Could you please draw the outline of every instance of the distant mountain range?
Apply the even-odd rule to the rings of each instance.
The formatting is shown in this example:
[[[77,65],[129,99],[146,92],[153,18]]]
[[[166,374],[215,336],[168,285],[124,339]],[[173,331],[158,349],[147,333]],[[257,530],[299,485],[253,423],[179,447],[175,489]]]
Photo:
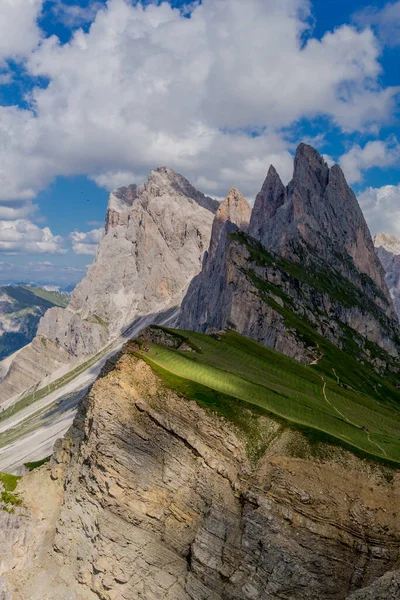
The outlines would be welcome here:
[[[389,288],[395,309],[400,317],[400,238],[399,238],[391,234],[379,233],[374,237],[374,242],[377,254],[386,272],[386,281]]]
[[[18,285],[4,285],[0,287],[0,359],[3,359],[27,344],[34,338],[40,319],[49,308],[56,306],[65,307],[69,301],[69,295],[65,292],[60,291],[54,286],[35,286],[24,284]]]

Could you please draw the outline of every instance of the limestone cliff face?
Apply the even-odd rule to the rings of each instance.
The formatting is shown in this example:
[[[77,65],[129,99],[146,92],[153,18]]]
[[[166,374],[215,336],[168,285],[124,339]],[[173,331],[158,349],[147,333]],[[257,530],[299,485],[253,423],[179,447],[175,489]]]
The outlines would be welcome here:
[[[152,172],[144,184],[137,189],[133,186],[122,188],[111,194],[108,208],[104,235],[99,245],[97,255],[86,276],[73,292],[66,316],[54,310],[40,324],[38,333],[53,340],[57,334],[60,345],[73,355],[91,354],[100,347],[101,343],[122,333],[139,316],[155,313],[178,305],[192,277],[200,270],[202,257],[208,246],[212,221],[218,204],[195,190],[183,177],[166,168],[161,168]]]
[[[295,600],[395,599],[398,590],[400,558],[400,484],[399,473],[365,462],[338,448],[325,445],[315,454],[301,433],[295,433],[264,416],[256,418],[266,450],[260,459],[251,458],[247,436],[227,421],[166,389],[146,363],[126,353],[94,386],[82,405],[71,431],[57,449],[51,465],[29,475],[24,482],[25,516],[12,515],[13,527],[20,529],[18,536],[1,527],[0,536],[4,557],[1,582],[4,598],[16,600],[140,600],[264,600],[275,598]],[[55,500],[58,516],[35,496],[36,485],[55,499],[63,488],[61,501]],[[22,545],[26,554],[11,561],[10,545],[16,558]],[[371,595],[377,588],[382,595]]]
[[[354,194],[348,186],[339,167],[328,168],[320,155],[311,147],[301,144],[296,154],[293,180],[286,189],[272,166],[256,199],[248,229],[232,219],[224,237],[214,227],[209,252],[201,273],[192,282],[182,304],[180,327],[205,332],[209,326],[219,329],[230,327],[305,363],[316,359],[320,353],[308,343],[301,325],[296,329],[297,318],[340,347],[355,341],[360,349],[360,360],[368,360],[379,368],[388,364],[368,348],[371,341],[394,358],[399,357],[400,343],[399,325],[384,277],[384,271],[375,254],[371,237]],[[389,358],[390,368],[396,368],[395,362]]]
[[[226,284],[227,278],[227,267],[225,251],[230,234],[239,228],[246,231],[249,225],[251,210],[247,201],[236,189],[232,189],[220,206],[215,217],[212,229],[210,247],[204,258],[202,270],[192,281],[188,289],[182,308],[181,324],[182,328],[204,330],[209,326],[219,325],[218,316],[224,314],[229,318],[229,313]],[[212,321],[215,316],[217,322]]]
[[[386,282],[390,292],[397,315],[400,317],[400,238],[390,234],[378,233],[374,239],[374,243],[377,255],[381,262],[386,273]]]
[[[179,305],[192,278],[200,271],[203,255],[209,244],[212,222],[219,203],[195,190],[186,179],[168,168],[159,168],[152,172],[144,184],[117,190],[110,195],[104,234],[99,245],[97,255],[86,276],[73,292],[69,306],[64,310],[56,308],[49,310],[39,324],[37,336],[32,345],[18,354],[3,374],[0,387],[0,402],[34,385],[59,365],[40,353],[47,344],[57,348],[55,358],[60,357],[67,364],[74,364],[92,356],[109,342],[120,335],[140,318],[148,315],[151,321],[158,314]],[[26,372],[25,364],[37,363],[36,373]]]
[[[252,215],[249,232],[251,236],[258,240],[267,248],[292,260],[305,262],[309,256],[315,255],[359,286],[359,273],[366,275],[382,290],[387,300],[390,300],[382,267],[376,257],[372,239],[363,215],[354,193],[347,184],[343,173],[337,164],[330,169],[319,153],[309,145],[300,144],[295,155],[293,177],[287,188],[283,186],[274,168],[270,169],[261,191],[257,197]],[[390,302],[385,306],[376,294],[374,289],[364,285],[363,292],[369,295],[391,316],[393,308]]]

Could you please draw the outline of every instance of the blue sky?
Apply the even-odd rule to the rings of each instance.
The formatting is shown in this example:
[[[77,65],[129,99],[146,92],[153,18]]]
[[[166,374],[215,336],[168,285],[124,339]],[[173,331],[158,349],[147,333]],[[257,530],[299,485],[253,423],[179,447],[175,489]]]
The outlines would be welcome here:
[[[383,230],[400,236],[400,166],[399,90],[400,2],[362,2],[338,0],[206,0],[190,3],[181,1],[141,3],[127,0],[0,0],[0,139],[2,160],[0,170],[0,282],[27,280],[65,284],[78,282],[93,257],[101,232],[109,191],[117,186],[142,181],[151,169],[166,164],[189,178],[192,183],[207,194],[221,198],[235,185],[252,202],[272,162],[286,182],[290,179],[293,153],[299,141],[309,141],[332,162],[339,162],[357,194],[372,232]]]

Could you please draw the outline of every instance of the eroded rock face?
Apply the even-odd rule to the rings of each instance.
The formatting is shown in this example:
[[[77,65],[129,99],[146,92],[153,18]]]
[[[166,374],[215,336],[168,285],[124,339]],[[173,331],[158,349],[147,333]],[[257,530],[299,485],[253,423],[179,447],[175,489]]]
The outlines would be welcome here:
[[[350,596],[349,600],[397,600],[400,596],[400,571],[391,571],[380,578],[369,586],[356,592]]]
[[[247,201],[237,190],[233,189],[221,204],[216,214],[213,224],[209,249],[204,258],[202,270],[192,281],[182,304],[182,314],[180,318],[180,326],[184,329],[190,329],[204,331],[209,327],[219,327],[219,322],[229,320],[230,292],[227,288],[227,276],[226,247],[229,241],[229,235],[239,229],[246,232],[250,223],[251,209]]]
[[[284,205],[287,199],[287,191],[280,178],[275,168],[271,165],[268,172],[267,177],[259,193],[256,197],[253,209],[251,215],[249,230],[250,235],[267,247],[272,243],[273,232],[271,232],[267,226],[270,220],[274,218],[278,209]]]
[[[232,220],[223,237],[219,234],[221,226],[215,220],[209,251],[201,273],[193,280],[183,301],[179,327],[204,332],[210,327],[218,329],[231,328],[303,362],[315,359],[317,355],[306,345],[303,335],[296,335],[295,326],[285,314],[286,310],[340,347],[344,347],[349,328],[354,330],[352,336],[361,349],[363,360],[371,361],[366,348],[369,342],[375,343],[394,358],[399,356],[400,329],[384,277],[384,271],[375,254],[371,237],[360,208],[339,167],[329,168],[316,150],[302,143],[296,153],[293,179],[285,189],[275,169],[271,167],[253,208],[248,229]],[[372,359],[375,367],[384,367],[384,361]],[[390,358],[391,368],[397,368]]]
[[[397,315],[400,317],[400,238],[390,234],[378,233],[374,239],[374,243],[377,255],[381,262],[386,273],[386,282],[390,292]]]
[[[110,195],[104,234],[99,245],[97,255],[86,276],[74,291],[67,309],[50,309],[40,322],[37,335],[32,345],[22,351],[3,372],[0,388],[0,402],[37,384],[47,375],[52,373],[58,365],[41,353],[42,347],[40,340],[56,347],[55,357],[72,366],[94,355],[111,340],[115,339],[141,317],[148,315],[150,319],[156,319],[157,315],[179,305],[192,278],[200,271],[204,252],[208,248],[213,218],[219,203],[201,194],[184,177],[164,167],[154,170],[138,189],[134,185],[116,190]],[[38,363],[37,371],[26,370],[26,364]]]
[[[398,514],[400,487],[399,473],[362,461],[344,450],[324,445],[324,457],[315,459],[303,435],[291,431],[263,416],[258,419],[267,451],[260,460],[250,459],[248,438],[237,429],[213,413],[183,399],[162,385],[159,379],[143,361],[127,354],[95,385],[85,401],[68,436],[58,447],[51,466],[54,485],[65,482],[52,550],[43,555],[27,557],[31,568],[23,564],[3,572],[3,584],[13,591],[12,599],[83,600],[154,600],[266,600],[272,597],[293,600],[389,599],[393,596],[352,595],[358,590],[380,585],[379,579],[399,567],[400,525]],[[46,539],[52,539],[50,521]]]
[[[114,337],[131,324],[138,315],[150,314],[174,305],[178,305],[191,279],[200,269],[203,255],[208,246],[213,218],[218,204],[197,191],[181,176],[166,168],[161,168],[152,172],[145,183],[137,190],[130,187],[130,193],[118,191],[118,197],[123,196],[124,200],[116,199],[116,193],[111,194],[107,217],[106,232],[100,243],[97,256],[86,277],[77,287],[72,295],[69,308],[83,319],[100,319],[107,331],[108,336]]]
[[[347,183],[339,166],[328,167],[323,158],[313,147],[300,143],[295,156],[293,178],[285,189],[274,168],[270,169],[266,180],[254,206],[250,228],[250,235],[261,242],[265,247],[293,260],[306,263],[308,255],[316,255],[356,285],[360,285],[358,273],[366,274],[383,292],[389,303],[384,307],[374,288],[362,290],[367,293],[391,315],[393,311],[382,267],[376,257],[371,236],[355,195]]]

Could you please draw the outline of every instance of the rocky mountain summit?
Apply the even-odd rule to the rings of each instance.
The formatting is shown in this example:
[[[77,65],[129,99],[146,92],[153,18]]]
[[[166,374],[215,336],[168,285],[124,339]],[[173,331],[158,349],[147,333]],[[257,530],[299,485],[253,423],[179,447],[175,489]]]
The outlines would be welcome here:
[[[209,244],[212,222],[219,203],[195,190],[185,178],[165,167],[152,171],[146,181],[137,189],[135,185],[118,189],[110,195],[104,233],[95,259],[83,281],[76,287],[66,310],[55,308],[49,310],[39,324],[37,335],[31,345],[18,354],[10,364],[0,369],[3,374],[0,384],[0,402],[35,386],[55,372],[63,373],[74,365],[94,355],[111,341],[142,320],[155,321],[159,313],[168,313],[179,305],[193,276],[200,272],[203,255]]]
[[[374,253],[373,241],[355,195],[347,184],[343,172],[337,164],[329,168],[320,154],[312,147],[303,143],[297,148],[294,164],[293,178],[285,189],[275,169],[271,167],[261,190],[256,199],[252,215],[249,231],[250,235],[259,241],[268,249],[286,258],[305,264],[316,256],[356,285],[360,286],[359,273],[371,278],[383,292],[388,300],[389,295],[384,282],[384,272]],[[369,294],[376,300],[377,295],[374,289],[364,285],[363,292]],[[390,312],[391,305],[384,308]]]
[[[295,157],[293,178],[286,188],[272,165],[251,212],[250,223],[237,221],[235,212],[230,213],[230,203],[225,203],[225,234],[221,235],[216,219],[208,255],[201,272],[192,282],[182,305],[181,328],[204,332],[210,327],[221,329],[229,327],[304,362],[316,359],[320,354],[318,342],[310,340],[309,330],[314,331],[342,348],[354,345],[361,360],[370,361],[375,367],[395,369],[400,347],[399,325],[385,280],[385,273],[375,253],[372,239],[356,197],[347,184],[340,168],[336,165],[330,169],[315,149],[301,143]]]
[[[377,255],[381,262],[386,273],[386,282],[390,292],[396,312],[400,319],[400,238],[390,234],[378,233],[374,238],[374,243]]]

